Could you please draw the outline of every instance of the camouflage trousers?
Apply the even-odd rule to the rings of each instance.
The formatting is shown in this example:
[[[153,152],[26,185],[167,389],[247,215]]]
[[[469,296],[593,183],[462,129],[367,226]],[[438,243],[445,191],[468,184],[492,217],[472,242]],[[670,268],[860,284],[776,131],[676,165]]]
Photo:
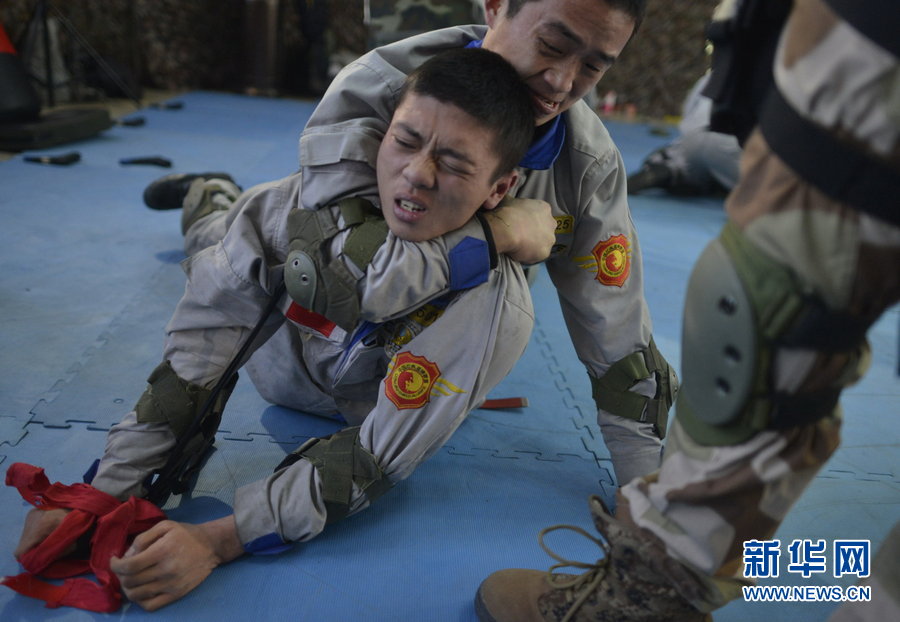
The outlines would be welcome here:
[[[840,411],[815,423],[787,429],[763,431],[742,444],[710,447],[696,442],[675,419],[659,472],[630,482],[620,490],[617,518],[652,532],[664,543],[667,553],[695,571],[706,591],[688,585],[678,589],[701,611],[710,611],[739,596],[743,583],[743,541],[770,538],[798,497],[840,443]],[[741,162],[741,180],[726,202],[728,216],[755,246],[757,251],[788,267],[833,310],[845,312],[869,326],[900,297],[900,228],[831,198],[800,177],[774,153],[758,130],[747,142]],[[797,0],[784,32],[775,65],[775,82],[784,99],[803,117],[900,174],[900,70],[897,57],[867,38],[820,0]],[[865,372],[865,355],[852,361],[844,355],[783,347],[774,353],[774,387],[789,393],[849,385]],[[897,195],[882,199],[900,206]]]

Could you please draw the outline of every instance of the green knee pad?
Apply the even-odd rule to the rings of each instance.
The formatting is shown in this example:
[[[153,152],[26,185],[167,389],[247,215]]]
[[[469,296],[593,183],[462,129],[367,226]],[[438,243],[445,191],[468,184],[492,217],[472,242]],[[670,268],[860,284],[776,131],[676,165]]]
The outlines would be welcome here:
[[[684,317],[682,367],[684,383],[677,402],[678,419],[692,438],[703,445],[729,445],[744,442],[762,430],[788,428],[808,424],[835,413],[841,388],[850,381],[866,356],[865,332],[867,325],[857,318],[827,309],[816,295],[804,287],[792,271],[762,253],[730,221],[698,259],[688,285]],[[811,392],[789,393],[776,390],[773,379],[773,357],[779,347],[797,348],[846,353],[846,372],[838,385]]]
[[[200,414],[212,391],[179,378],[167,360],[156,367],[148,379],[148,386],[134,408],[138,423],[168,423],[177,439],[181,437]],[[220,393],[201,424],[201,432],[205,435],[211,435],[215,433],[226,403],[237,381],[236,374]]]
[[[642,422],[653,424],[657,436],[661,439],[665,437],[669,410],[678,392],[678,380],[674,371],[659,351],[651,337],[647,348],[633,353],[611,365],[604,376],[598,379],[590,375],[592,394],[597,407],[615,415]],[[638,381],[654,377],[657,385],[656,395],[652,398],[635,393],[630,390]]]
[[[155,479],[147,492],[147,498],[161,507],[171,493],[180,494],[187,490],[193,478],[202,466],[213,444],[225,405],[237,381],[237,374],[232,374],[213,399],[213,390],[203,388],[179,378],[168,361],[164,361],[153,371],[148,379],[149,386],[134,407],[138,423],[167,423],[176,437],[176,443],[169,455],[165,466],[155,472]]]
[[[344,222],[341,229],[329,209],[313,210],[294,209],[288,215],[288,226],[291,239],[284,269],[284,280],[289,296],[299,305],[324,316],[345,330],[350,331],[356,326],[360,313],[357,289],[357,280],[346,265],[339,260],[332,260],[326,251],[329,241],[343,230],[350,229],[342,251],[361,271],[365,271],[375,254],[387,237],[388,228],[380,212],[368,202],[357,197],[340,201],[339,208]]]

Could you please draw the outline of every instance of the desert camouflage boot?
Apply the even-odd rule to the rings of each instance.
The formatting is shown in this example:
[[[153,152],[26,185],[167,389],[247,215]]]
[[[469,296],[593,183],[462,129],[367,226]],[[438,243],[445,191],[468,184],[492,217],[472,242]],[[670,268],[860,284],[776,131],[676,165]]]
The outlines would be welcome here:
[[[612,517],[598,497],[592,497],[590,503],[595,525],[602,539],[596,538],[578,527],[560,525],[544,529],[539,537],[542,548],[558,562],[548,572],[515,569],[496,572],[483,581],[476,596],[476,610],[481,622],[622,622],[631,621],[664,622],[702,622],[712,618],[696,609],[676,591],[672,584],[693,585],[697,583],[684,566],[666,554],[661,544],[653,537],[621,523]],[[544,535],[557,529],[570,529],[588,538],[601,548],[603,556],[593,564],[566,560],[549,549],[543,542]],[[585,569],[581,575],[555,573],[557,569],[566,567]]]

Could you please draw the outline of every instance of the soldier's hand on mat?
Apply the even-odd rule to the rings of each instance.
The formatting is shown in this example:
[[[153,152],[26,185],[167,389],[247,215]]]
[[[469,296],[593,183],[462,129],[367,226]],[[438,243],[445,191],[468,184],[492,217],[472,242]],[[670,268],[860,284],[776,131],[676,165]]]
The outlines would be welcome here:
[[[59,508],[47,510],[36,508],[28,511],[18,545],[14,551],[15,558],[19,559],[26,553],[47,538],[63,520],[70,510]],[[64,556],[74,551],[76,545],[73,544],[64,552]]]
[[[111,557],[110,568],[117,576],[126,597],[148,611],[154,611],[182,597],[203,582],[217,566],[239,557],[244,552],[235,527],[233,515],[222,519],[197,525],[167,521],[163,521],[136,537],[132,545],[122,558]]]
[[[507,254],[510,258],[525,264],[533,264],[543,261],[548,257],[555,242],[556,221],[547,202],[540,200],[517,198],[507,198],[499,206],[485,214],[486,220],[490,226],[498,253]]]

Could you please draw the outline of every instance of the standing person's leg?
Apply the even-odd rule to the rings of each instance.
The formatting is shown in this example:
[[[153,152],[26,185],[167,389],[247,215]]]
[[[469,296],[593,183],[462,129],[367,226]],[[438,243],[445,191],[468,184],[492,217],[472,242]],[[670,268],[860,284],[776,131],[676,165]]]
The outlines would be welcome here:
[[[535,571],[502,571],[489,577],[479,589],[477,604],[482,621],[612,620],[694,620],[741,594],[743,542],[768,539],[839,442],[840,412],[836,402],[841,390],[858,379],[867,367],[866,330],[900,295],[900,227],[865,213],[878,196],[855,195],[859,205],[823,192],[802,177],[757,133],[749,140],[742,159],[741,180],[727,202],[730,223],[696,264],[687,297],[682,370],[684,382],[661,471],[621,487],[615,520],[595,500],[591,508],[607,554],[584,575],[548,583]],[[776,66],[776,84],[797,114],[826,133],[837,147],[887,169],[894,185],[900,177],[900,121],[897,117],[897,57],[869,40],[819,0],[798,0],[785,31]],[[807,154],[815,162],[821,153]]]
[[[735,444],[738,422],[712,427],[694,413],[702,399],[716,402],[712,389],[691,392],[687,358],[684,371],[686,391],[668,444],[663,467],[655,479],[636,480],[621,490],[618,517],[663,539],[668,553],[710,577],[708,608],[717,607],[740,594],[743,541],[770,538],[798,497],[839,444],[840,412],[836,406],[833,414],[815,420],[815,411],[835,401],[840,390],[862,377],[868,363],[868,347],[863,340],[856,348],[774,347],[768,370],[773,386],[751,389],[755,395],[743,408],[746,421],[760,414],[769,418],[769,428]],[[832,200],[796,177],[768,148],[759,134],[748,142],[743,179],[728,203],[729,216],[755,258],[790,269],[799,284],[797,296],[813,292],[841,322],[846,335],[859,336],[884,310],[900,298],[900,229]],[[749,190],[755,186],[772,192]],[[832,330],[821,333],[836,338]],[[807,414],[813,421],[802,423]]]

